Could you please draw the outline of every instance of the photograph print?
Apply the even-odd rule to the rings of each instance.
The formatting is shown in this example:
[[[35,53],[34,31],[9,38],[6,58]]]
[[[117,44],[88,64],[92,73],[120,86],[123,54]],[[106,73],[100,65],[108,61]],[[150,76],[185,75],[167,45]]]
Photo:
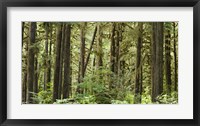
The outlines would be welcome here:
[[[22,78],[22,88],[21,93],[22,99],[21,104],[178,104],[178,22],[22,22]]]

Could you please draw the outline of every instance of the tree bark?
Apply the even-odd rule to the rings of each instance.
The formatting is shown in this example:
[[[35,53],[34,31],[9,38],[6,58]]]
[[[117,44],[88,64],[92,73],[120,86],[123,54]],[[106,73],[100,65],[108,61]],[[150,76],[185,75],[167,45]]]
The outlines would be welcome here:
[[[80,82],[82,82],[84,77],[84,69],[85,55],[85,31],[86,23],[82,23],[81,33],[80,37],[81,35],[81,49],[80,47],[81,51],[80,55],[81,53],[80,57],[81,65],[80,64],[81,67],[80,72],[81,72],[80,76],[81,74],[80,78]]]
[[[61,23],[59,23],[56,30],[56,53],[55,62],[55,66],[54,70],[55,68],[54,72],[55,70],[54,75],[53,90],[53,102],[57,101],[55,100],[58,99],[58,92],[59,82],[59,78],[60,62],[60,52],[61,46],[62,32],[62,28]]]
[[[119,46],[120,40],[119,36],[120,38],[120,31],[119,33],[120,29],[119,27],[121,27],[119,25],[121,24],[117,23],[116,26],[117,27],[116,32],[116,41],[115,54],[115,74],[118,75],[119,71],[119,57],[120,47]]]
[[[64,55],[63,52],[64,48],[65,38],[66,34],[65,36],[66,32],[65,34],[65,23],[62,23],[62,38],[61,42],[60,57],[60,63],[59,78],[59,82],[58,95],[58,99],[61,99],[62,90],[63,84],[63,59]],[[65,79],[65,76],[64,77]]]
[[[165,37],[165,73],[167,88],[167,93],[170,94],[171,92],[171,61],[170,50],[171,50],[170,47],[171,49],[170,40],[171,42],[170,38],[171,40],[170,30],[167,30],[167,33]]]
[[[111,31],[111,37],[110,52],[110,69],[112,73],[111,72],[110,79],[110,83],[109,87],[110,89],[114,87],[113,82],[113,75],[115,71],[115,29],[116,25],[113,21]]]
[[[36,56],[35,58],[34,61],[35,59],[34,70],[34,81],[33,90],[36,95],[38,92],[38,70],[39,72],[38,67],[38,60]]]
[[[30,23],[29,36],[30,34],[29,41],[28,56],[28,63],[27,78],[27,86],[28,88],[27,101],[29,104],[33,103],[32,95],[33,91],[33,87],[34,73],[34,50],[33,46],[35,42],[36,32],[36,22],[32,22]]]
[[[174,48],[174,51],[173,49],[174,53],[174,65],[175,69],[174,67],[174,74],[175,72],[174,77],[174,90],[177,91],[178,91],[178,82],[177,84],[178,80],[177,68],[178,70],[177,63],[177,59],[176,46],[176,24],[174,21],[173,25],[174,33],[173,37],[174,35],[174,46],[173,44]]]
[[[90,47],[86,60],[84,68],[84,74],[85,76],[86,69],[90,58],[90,54],[91,54],[94,43],[95,38],[97,31],[97,27],[96,25],[93,35],[92,40],[90,46]]]
[[[101,31],[102,33],[100,23],[98,23],[97,28],[97,63],[96,61],[97,65],[97,69],[99,69],[102,65],[103,67],[103,62],[102,58],[103,54],[102,45],[102,40],[101,35],[102,37],[101,33],[102,35]]]
[[[111,35],[111,39],[110,52],[111,56],[110,54],[110,61],[111,71],[114,72],[115,66],[114,67],[115,63],[115,23],[112,23],[112,28]]]
[[[50,34],[50,41],[49,39],[50,43],[49,41],[49,47],[48,60],[48,65],[47,78],[47,83],[51,82],[51,68],[52,64],[51,66],[51,61],[52,57],[51,59],[52,44],[52,25],[50,22],[49,26],[50,28],[50,32],[49,30]],[[48,91],[50,89],[50,85],[47,85],[46,89],[47,88]]]
[[[22,102],[25,103],[26,103],[27,99],[26,101],[27,97],[27,65],[28,51],[28,41],[25,41],[24,38],[24,34],[23,36],[24,32],[23,33],[24,29],[25,28],[22,28],[22,51],[23,51],[23,47],[24,45],[23,44],[25,44],[25,49],[24,47],[25,52],[23,53],[27,54],[24,56],[24,62],[23,75],[22,90]],[[23,27],[24,27],[24,21],[22,26]]]
[[[135,88],[134,103],[136,104],[141,103],[141,99],[140,88],[142,84],[141,81],[141,69],[142,65],[141,63],[141,59],[142,55],[141,57],[142,42],[142,35],[143,27],[143,23],[139,23],[138,25],[139,29],[138,37],[137,46],[137,53],[136,66],[135,73],[136,71],[135,76]]]
[[[85,55],[85,31],[86,23],[84,22],[82,23],[81,24],[81,28],[80,37],[81,41],[80,42],[80,57],[79,66],[78,79],[78,83],[79,83],[83,82],[84,74],[84,69]],[[77,91],[80,93],[82,93],[82,91],[78,85]]]
[[[63,93],[63,98],[69,98],[71,87],[71,72],[70,61],[71,63],[70,52],[71,52],[70,49],[70,42],[71,30],[71,26],[70,24],[66,24],[65,37],[64,52],[65,56],[64,54],[64,78]]]
[[[154,24],[153,22],[152,29],[153,32],[152,37],[152,64],[151,69],[152,67],[151,73],[152,71],[152,102],[156,102],[157,100],[157,96],[161,94],[163,90],[163,22],[155,22]]]
[[[48,74],[47,76],[48,72],[48,66],[49,68],[48,63],[48,40],[49,28],[48,23],[44,23],[45,27],[46,34],[45,35],[46,39],[45,44],[45,57],[44,62],[45,66],[44,77],[44,90],[46,90],[47,82],[48,84],[47,80]]]

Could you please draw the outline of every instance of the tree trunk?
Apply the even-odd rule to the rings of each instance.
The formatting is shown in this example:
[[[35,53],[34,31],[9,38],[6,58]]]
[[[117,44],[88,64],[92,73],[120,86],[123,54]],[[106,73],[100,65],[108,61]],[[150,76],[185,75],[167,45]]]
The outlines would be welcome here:
[[[174,65],[175,69],[174,67],[174,74],[175,72],[174,77],[174,90],[177,91],[178,91],[178,82],[177,84],[178,79],[177,68],[178,70],[177,63],[177,59],[176,46],[176,24],[174,21],[173,25],[174,33],[173,37],[174,35],[174,46],[173,44],[174,48],[174,51],[173,49],[174,53]]]
[[[22,89],[22,101],[24,104],[27,100],[26,101],[27,87],[27,68],[25,68],[23,80]],[[25,67],[27,67],[27,59],[25,62]]]
[[[65,56],[64,54],[64,78],[63,93],[63,98],[69,98],[69,96],[71,88],[71,72],[70,61],[71,63],[70,54],[70,40],[71,30],[71,26],[70,24],[66,24],[65,37],[64,52]]]
[[[84,74],[84,69],[85,55],[85,31],[86,23],[84,22],[82,23],[81,24],[81,31],[80,36],[81,40],[80,45],[80,57],[79,66],[79,70],[78,75],[79,73],[78,78],[78,83],[79,83],[83,82]],[[77,91],[80,93],[82,93],[82,91],[79,86],[78,87]]]
[[[27,55],[24,56],[24,62],[23,75],[22,90],[22,102],[25,103],[26,103],[27,99],[26,101],[27,97],[27,65],[28,51],[28,41],[26,41],[22,43],[25,44],[26,44],[25,49],[24,48],[25,52],[23,52]],[[22,41],[24,41],[24,36],[25,35],[22,35]],[[22,46],[22,51],[23,49],[23,45]],[[24,32],[24,29],[23,30]],[[23,34],[23,31],[22,33]]]
[[[62,90],[63,84],[63,59],[64,55],[63,57],[64,54],[63,54],[65,39],[65,23],[62,23],[62,38],[61,42],[60,57],[60,63],[59,78],[59,82],[58,95],[58,99],[61,99]],[[65,76],[64,77],[65,79]]]
[[[115,68],[115,23],[112,23],[111,39],[110,52],[111,56],[110,54],[110,64],[111,70],[114,74]]]
[[[171,37],[170,34],[170,30],[167,30],[167,33],[165,37],[165,73],[167,88],[167,93],[170,94],[171,92],[171,59],[170,52],[171,48],[170,50],[171,46],[170,43],[171,39],[170,41]]]
[[[96,52],[97,50],[96,57],[96,69],[98,73],[98,76],[97,81],[100,85],[102,82],[103,76],[101,72],[103,64],[103,58],[102,60],[103,56],[102,44],[102,40],[101,36],[102,38],[102,33],[101,24],[99,23],[97,23],[97,48]]]
[[[113,79],[114,76],[113,75],[115,71],[115,33],[116,25],[113,21],[111,31],[111,37],[110,52],[110,69],[112,73],[111,72],[110,79],[110,83],[109,87],[110,89],[114,87],[113,81],[114,77]]]
[[[53,102],[57,101],[55,100],[58,99],[58,92],[59,82],[59,78],[60,62],[60,52],[61,46],[62,32],[62,28],[61,23],[59,23],[56,30],[56,50],[55,65],[54,75],[53,90]]]
[[[102,40],[101,35],[102,37],[101,32],[102,32],[101,29],[100,23],[98,23],[97,28],[97,63],[96,61],[97,65],[97,69],[99,69],[102,65],[103,67],[103,62],[102,58],[103,54],[102,45]]]
[[[28,56],[28,63],[27,78],[28,93],[27,96],[27,102],[31,104],[32,103],[33,103],[32,95],[33,91],[33,87],[34,73],[34,50],[33,46],[35,42],[36,32],[36,22],[32,22],[30,23],[29,36],[30,36],[29,39],[30,37],[29,41]]]
[[[45,46],[45,57],[44,62],[45,66],[44,75],[44,90],[46,90],[46,88],[48,81],[47,83],[47,78],[48,74],[47,76],[48,70],[48,40],[49,28],[48,23],[44,23],[45,27],[46,35],[45,34],[46,39]]]
[[[51,66],[51,61],[52,57],[51,59],[52,44],[52,24],[49,24],[50,28],[50,32],[49,30],[50,34],[50,40],[49,44],[50,42],[49,47],[48,60],[48,65],[47,78],[47,83],[51,82],[51,68],[52,64]],[[48,85],[46,86],[47,90],[50,90],[50,85]]]
[[[152,67],[151,65],[152,71],[152,102],[156,102],[157,100],[157,96],[161,94],[163,90],[163,22],[155,22],[154,24],[153,22],[152,29],[153,32],[152,37]]]
[[[139,31],[137,45],[137,53],[136,66],[135,73],[136,71],[135,76],[135,90],[134,103],[136,104],[141,103],[140,87],[141,85],[141,65],[142,67],[141,61],[141,57],[142,41],[142,35],[143,27],[143,23],[138,23]]]
[[[81,61],[80,64],[81,62],[80,67],[81,65],[80,69],[81,67],[80,71],[81,75],[80,73],[81,77],[80,75],[80,82],[82,82],[84,77],[84,69],[85,55],[85,31],[86,23],[82,23],[81,33],[80,37],[81,35],[81,49],[80,47],[81,51],[80,60]]]
[[[120,40],[119,36],[120,38],[119,33],[120,35],[119,29],[120,31],[119,25],[121,24],[117,23],[116,26],[117,26],[116,33],[116,41],[115,54],[115,74],[118,75],[119,71],[118,67],[119,69],[119,55],[120,47],[119,46]]]
[[[37,55],[34,60],[35,60],[34,70],[35,68],[34,73],[34,81],[33,90],[36,95],[38,92],[38,70],[39,72],[38,67],[38,62]]]
[[[86,69],[90,58],[90,54],[91,54],[94,43],[95,38],[97,31],[97,27],[96,25],[93,35],[92,40],[90,46],[90,47],[86,60],[84,68],[84,74],[85,76]]]

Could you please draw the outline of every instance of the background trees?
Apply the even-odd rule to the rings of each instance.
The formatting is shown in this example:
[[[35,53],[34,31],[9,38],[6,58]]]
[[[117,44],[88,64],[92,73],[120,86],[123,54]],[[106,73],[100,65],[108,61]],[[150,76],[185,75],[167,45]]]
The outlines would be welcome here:
[[[22,52],[22,103],[32,103],[47,104],[56,103],[60,104],[65,103],[76,104],[147,104],[154,103],[173,104],[178,102],[178,51],[178,22],[75,22],[22,22],[22,29],[23,33]]]

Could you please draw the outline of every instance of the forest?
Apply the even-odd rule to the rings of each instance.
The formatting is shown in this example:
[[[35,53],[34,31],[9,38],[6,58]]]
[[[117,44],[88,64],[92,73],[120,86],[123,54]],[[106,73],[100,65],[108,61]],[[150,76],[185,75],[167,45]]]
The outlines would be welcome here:
[[[178,104],[178,22],[22,22],[22,87],[22,104]]]

